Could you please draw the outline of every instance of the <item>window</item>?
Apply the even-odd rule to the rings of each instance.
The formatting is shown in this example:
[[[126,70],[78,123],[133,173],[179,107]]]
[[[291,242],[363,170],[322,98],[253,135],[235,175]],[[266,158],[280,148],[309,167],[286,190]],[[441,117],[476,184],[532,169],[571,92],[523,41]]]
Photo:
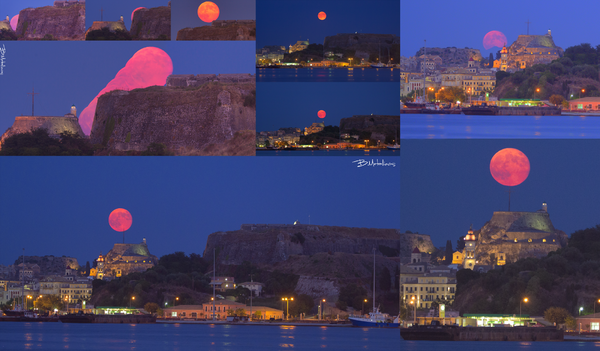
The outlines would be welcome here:
[[[197,313],[196,312],[192,312],[191,315],[192,318],[197,318]]]
[[[171,313],[172,317],[177,317],[177,312],[173,312]]]
[[[182,312],[181,311],[180,316],[185,317],[186,316],[186,312]]]
[[[590,330],[593,331],[599,331],[600,329],[600,322],[592,322],[590,325]]]

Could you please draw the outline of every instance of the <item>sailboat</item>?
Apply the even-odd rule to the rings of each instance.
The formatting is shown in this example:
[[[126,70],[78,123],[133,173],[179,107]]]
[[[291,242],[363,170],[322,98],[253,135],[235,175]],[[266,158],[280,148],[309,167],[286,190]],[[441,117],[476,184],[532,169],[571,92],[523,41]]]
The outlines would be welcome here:
[[[399,316],[392,321],[390,318],[386,318],[388,314],[382,314],[377,306],[376,309],[375,298],[375,250],[373,250],[373,258],[374,262],[373,275],[373,311],[369,313],[369,317],[348,317],[353,326],[360,327],[367,327],[390,328],[399,328],[400,324],[399,321]]]
[[[381,57],[380,44],[379,46],[379,62],[375,64],[373,64],[369,65],[373,68],[384,68],[387,66],[381,62]]]
[[[387,149],[392,150],[400,150],[400,144],[398,143],[400,139],[399,136],[399,132],[398,134],[398,138],[395,144],[393,145],[387,145]]]

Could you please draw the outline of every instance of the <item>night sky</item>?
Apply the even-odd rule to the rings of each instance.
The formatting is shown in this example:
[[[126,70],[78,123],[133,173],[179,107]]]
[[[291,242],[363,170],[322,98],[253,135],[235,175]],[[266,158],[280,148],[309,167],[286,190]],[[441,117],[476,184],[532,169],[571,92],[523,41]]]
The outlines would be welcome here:
[[[2,226],[2,246],[0,264],[12,264],[25,246],[27,255],[74,256],[82,264],[95,259],[101,251],[106,254],[115,243],[122,242],[122,234],[109,228],[108,217],[113,209],[121,207],[131,211],[134,225],[126,232],[126,243],[140,243],[145,236],[151,253],[159,257],[177,251],[203,253],[208,234],[218,231],[238,230],[243,223],[308,223],[308,215],[312,224],[377,228],[399,228],[399,198],[393,194],[399,194],[399,167],[357,167],[349,157],[292,157],[274,158],[252,157],[167,157],[65,158],[0,157],[0,194],[0,222]]]
[[[494,47],[489,50],[484,50],[483,39],[488,31],[496,30],[504,33],[510,46],[521,35],[527,34],[527,21],[531,21],[528,34],[543,35],[550,29],[556,45],[566,50],[568,47],[588,42],[594,46],[600,44],[598,34],[600,30],[598,23],[589,20],[588,14],[597,14],[600,10],[600,0],[580,0],[570,3],[542,0],[506,0],[501,2],[468,0],[459,2],[432,0],[401,0],[401,55],[407,57],[414,56],[427,39],[427,47],[450,47],[479,49],[485,58],[491,53],[495,54],[500,48]]]
[[[304,128],[315,122],[322,122],[326,125],[339,125],[340,119],[360,115],[380,114],[385,115],[399,115],[399,85],[395,83],[257,83],[257,131],[271,131],[286,127]],[[321,109],[327,113],[324,119],[318,118],[317,113]]]
[[[494,211],[507,211],[508,203],[507,187],[501,185],[494,180],[489,171],[490,160],[497,151],[506,148],[520,149],[529,158],[531,169],[529,176],[523,183],[514,187],[511,200],[511,211],[534,212],[541,208],[543,201],[547,202],[549,215],[554,227],[570,235],[574,231],[591,227],[600,224],[600,187],[598,175],[600,171],[600,140],[403,140],[401,162],[401,230],[429,234],[436,247],[445,246],[446,240],[451,240],[454,248],[459,237],[466,234],[472,222],[474,230],[478,230],[491,218]]]
[[[288,46],[300,40],[307,40],[311,43],[323,44],[325,37],[343,33],[354,33],[399,34],[400,27],[398,14],[400,9],[398,0],[256,0],[257,14],[257,48],[272,45]],[[328,17],[324,20],[319,20],[317,16],[322,10]]]
[[[174,0],[171,5],[172,7],[172,39],[175,40],[177,32],[181,29],[189,27],[192,28],[210,25],[212,24],[204,22],[198,17],[198,7],[206,0]],[[219,16],[217,20],[256,20],[256,8],[254,0],[209,0],[219,6]]]
[[[104,21],[119,21],[121,16],[123,16],[125,25],[128,30],[131,30],[131,15],[134,10],[140,7],[151,8],[164,6],[168,6],[169,0],[90,0],[86,0],[86,30],[90,28],[94,21],[101,21],[101,7],[104,11],[102,17]]]
[[[35,96],[35,115],[60,116],[69,113],[70,105],[75,104],[80,113],[137,51],[148,46],[154,46],[162,49],[169,54],[173,62],[173,74],[236,73],[254,73],[255,69],[254,62],[255,42],[230,42],[220,41],[196,43],[152,41],[154,42],[43,42],[3,42],[6,48],[4,73],[0,87],[0,95],[2,99],[2,108],[0,112],[0,132],[4,133],[12,124],[16,115],[31,115],[31,93],[33,84],[40,94]],[[73,53],[76,57],[66,57],[64,53]]]

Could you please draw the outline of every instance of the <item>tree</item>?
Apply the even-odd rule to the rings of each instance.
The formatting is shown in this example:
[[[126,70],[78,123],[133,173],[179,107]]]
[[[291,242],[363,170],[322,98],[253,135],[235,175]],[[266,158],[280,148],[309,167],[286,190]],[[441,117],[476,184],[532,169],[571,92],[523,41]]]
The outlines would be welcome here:
[[[447,240],[445,251],[445,257],[444,264],[447,265],[451,264],[452,262],[452,254],[453,256],[452,244],[450,240]]]
[[[464,242],[465,236],[461,236],[457,241],[456,251],[462,252],[464,250],[465,244],[465,240]]]
[[[576,330],[577,328],[577,322],[575,318],[569,315],[565,319],[565,325],[568,331],[569,330]]]
[[[544,319],[551,323],[555,323],[556,325],[565,323],[566,319],[571,316],[569,312],[564,308],[560,307],[549,307],[544,313]]]
[[[564,100],[564,97],[561,95],[555,94],[550,96],[549,101],[556,106],[561,105]]]
[[[144,304],[144,309],[148,312],[152,314],[156,313],[159,309],[159,308],[158,304],[151,302]]]
[[[46,295],[38,299],[37,304],[38,309],[45,311],[62,310],[64,307],[63,302],[60,296],[56,295]]]
[[[492,68],[494,63],[494,60],[493,55],[494,54],[490,53],[489,58],[489,67]]]
[[[90,263],[88,260],[86,263],[85,270],[87,275],[89,275],[90,271]]]

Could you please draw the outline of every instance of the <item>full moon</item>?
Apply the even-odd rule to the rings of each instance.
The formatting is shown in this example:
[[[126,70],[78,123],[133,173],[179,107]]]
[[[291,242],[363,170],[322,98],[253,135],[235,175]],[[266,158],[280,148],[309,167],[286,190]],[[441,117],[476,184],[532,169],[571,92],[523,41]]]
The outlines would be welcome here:
[[[110,213],[109,218],[109,226],[116,231],[122,232],[127,230],[131,227],[132,223],[132,217],[130,213],[125,209],[121,208],[117,208]]]
[[[325,118],[326,114],[327,113],[323,110],[319,110],[318,113],[318,117],[321,118]]]
[[[518,149],[510,148],[506,148],[497,152],[492,158],[490,164],[490,171],[493,178],[502,185],[509,186],[515,186],[520,184],[527,179],[530,169],[530,164],[526,155]]]
[[[198,9],[198,17],[204,22],[210,23],[218,18],[220,13],[219,8],[215,3],[208,1],[206,1],[201,4]]]
[[[133,20],[134,13],[138,10],[141,9],[145,9],[145,7],[139,7],[134,10],[133,11],[131,15],[131,20]]]
[[[321,21],[322,20],[326,19],[326,13],[322,11],[318,13],[318,17]]]
[[[14,32],[15,31],[16,31],[17,26],[19,17],[19,14],[16,14],[18,15],[13,16],[11,20],[10,21],[10,25]]]
[[[502,32],[493,30],[495,31],[493,31],[488,32],[484,37],[483,42],[484,47],[486,50],[490,49],[495,46],[501,48],[507,43],[507,39],[506,37]]]

